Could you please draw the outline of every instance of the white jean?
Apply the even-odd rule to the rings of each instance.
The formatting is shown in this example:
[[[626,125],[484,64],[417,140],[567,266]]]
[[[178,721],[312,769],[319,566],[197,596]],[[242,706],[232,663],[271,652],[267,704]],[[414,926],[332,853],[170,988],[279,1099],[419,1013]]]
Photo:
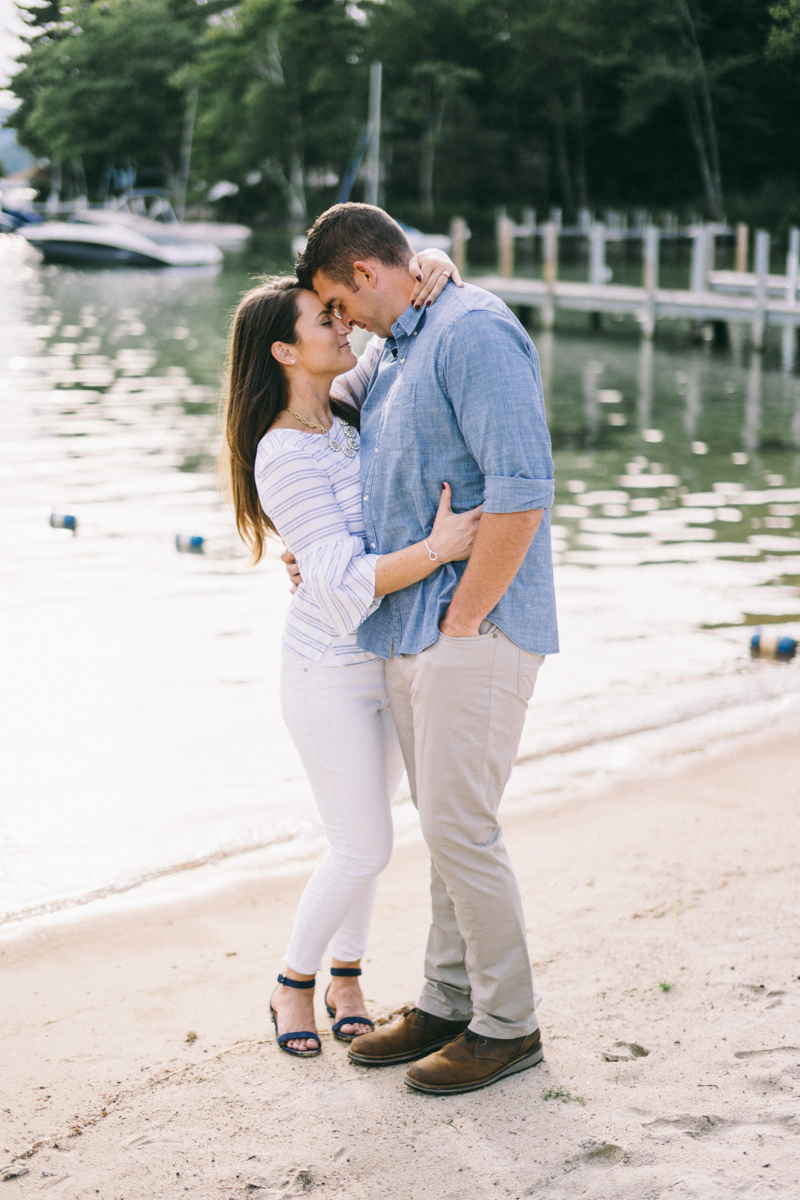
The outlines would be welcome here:
[[[355,961],[364,955],[379,875],[388,862],[392,847],[391,800],[403,773],[403,760],[386,690],[384,661],[379,659],[352,665],[336,665],[330,649],[317,664],[285,650],[281,671],[281,698],[284,719],[308,776],[328,838],[329,851],[304,888],[285,958],[288,967],[304,975],[319,971],[326,948],[340,961]]]

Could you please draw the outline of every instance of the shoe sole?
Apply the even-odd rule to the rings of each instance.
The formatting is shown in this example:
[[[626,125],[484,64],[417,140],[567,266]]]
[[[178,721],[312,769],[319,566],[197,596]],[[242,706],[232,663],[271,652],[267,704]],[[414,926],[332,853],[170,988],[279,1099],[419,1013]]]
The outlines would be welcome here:
[[[543,1060],[543,1050],[540,1045],[534,1052],[514,1062],[486,1079],[467,1084],[439,1086],[431,1086],[414,1080],[406,1076],[405,1083],[411,1089],[428,1094],[441,1095],[459,1094],[474,1091],[490,1085],[504,1078],[527,1069],[536,1065]]]
[[[396,1055],[382,1057],[361,1055],[351,1050],[348,1054],[348,1060],[358,1066],[383,1066],[396,1065],[416,1061],[440,1049],[454,1041],[458,1034],[454,1034],[430,1043],[414,1051]]]

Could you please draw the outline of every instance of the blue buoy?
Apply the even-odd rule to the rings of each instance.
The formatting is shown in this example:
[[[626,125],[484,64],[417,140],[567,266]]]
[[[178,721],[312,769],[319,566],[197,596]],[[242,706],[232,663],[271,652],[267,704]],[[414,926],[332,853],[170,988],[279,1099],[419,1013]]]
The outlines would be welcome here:
[[[203,553],[205,539],[201,536],[193,535],[178,534],[175,539],[176,543],[176,548],[179,552],[194,553]]]
[[[776,648],[776,657],[789,660],[795,657],[797,646],[797,641],[789,636],[785,636],[779,639]]]
[[[69,515],[52,513],[49,519],[49,523],[52,528],[69,530],[75,533],[77,529],[77,518],[73,515]]]
[[[750,638],[750,651],[752,657],[769,658],[784,661],[789,661],[795,657],[797,649],[797,640],[787,635],[781,636],[777,634],[763,634],[760,630]]]

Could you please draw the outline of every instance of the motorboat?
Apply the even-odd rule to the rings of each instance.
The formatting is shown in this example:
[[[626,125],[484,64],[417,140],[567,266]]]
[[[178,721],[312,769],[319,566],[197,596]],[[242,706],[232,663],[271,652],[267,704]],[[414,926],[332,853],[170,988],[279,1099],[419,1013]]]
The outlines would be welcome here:
[[[32,203],[36,195],[35,189],[27,186],[18,179],[0,179],[0,232],[14,232],[24,225],[41,223],[44,218],[32,210]]]
[[[101,208],[86,207],[75,212],[72,219],[76,222],[98,226],[119,225],[138,232],[158,242],[181,242],[204,243],[230,251],[241,250],[253,234],[248,226],[232,223],[201,221],[182,222],[177,219],[167,192],[162,189],[142,189],[129,190]]]
[[[222,251],[214,243],[175,238],[156,238],[120,222],[95,223],[74,220],[70,221],[48,221],[38,225],[22,225],[16,232],[38,249],[48,263],[94,266],[156,266],[171,267],[206,266],[220,263],[223,257]]]

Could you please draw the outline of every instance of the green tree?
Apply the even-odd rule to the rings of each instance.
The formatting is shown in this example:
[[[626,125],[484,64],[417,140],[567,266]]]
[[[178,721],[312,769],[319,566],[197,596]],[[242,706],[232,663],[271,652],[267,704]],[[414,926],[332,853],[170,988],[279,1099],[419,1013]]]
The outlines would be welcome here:
[[[95,182],[109,162],[131,162],[141,168],[154,169],[169,183],[176,172],[186,100],[184,91],[173,82],[176,72],[196,56],[198,40],[206,26],[206,13],[192,0],[103,0],[94,4],[81,0],[71,8],[58,6],[59,0],[54,0],[44,9],[30,9],[30,50],[10,85],[21,101],[8,123],[18,130],[20,141],[37,156],[84,160]]]
[[[387,143],[391,158],[392,178],[387,180],[387,192],[412,201],[415,219],[431,220],[438,201],[463,174],[463,158],[482,151],[482,124],[478,112],[488,56],[486,48],[491,44],[497,15],[494,0],[393,0],[387,4],[373,3],[365,33],[365,56],[383,63],[384,91],[383,109]],[[443,175],[447,181],[441,188],[438,181]]]
[[[315,191],[324,203],[334,199],[334,181],[343,173],[366,117],[366,74],[362,62],[362,26],[339,0],[245,0],[210,27],[196,64],[182,72],[182,81],[194,81],[200,86],[195,138],[196,163],[203,173],[220,173],[241,184],[253,179],[261,182],[262,196],[276,193],[293,226],[299,228],[309,221],[307,190]]]
[[[702,36],[710,23],[697,0],[626,0],[615,4],[612,0],[607,13],[623,31],[625,61],[622,88],[624,98],[620,118],[620,130],[626,132],[644,124],[657,109],[676,99],[683,111],[695,153],[706,202],[710,215],[719,220],[722,216],[722,177],[715,107],[712,94],[716,84],[745,60],[742,56],[717,56],[709,60],[702,43]]]
[[[768,46],[768,55],[773,58],[787,58],[796,56],[800,51],[800,0],[787,0],[769,9],[773,24],[770,32]]]

